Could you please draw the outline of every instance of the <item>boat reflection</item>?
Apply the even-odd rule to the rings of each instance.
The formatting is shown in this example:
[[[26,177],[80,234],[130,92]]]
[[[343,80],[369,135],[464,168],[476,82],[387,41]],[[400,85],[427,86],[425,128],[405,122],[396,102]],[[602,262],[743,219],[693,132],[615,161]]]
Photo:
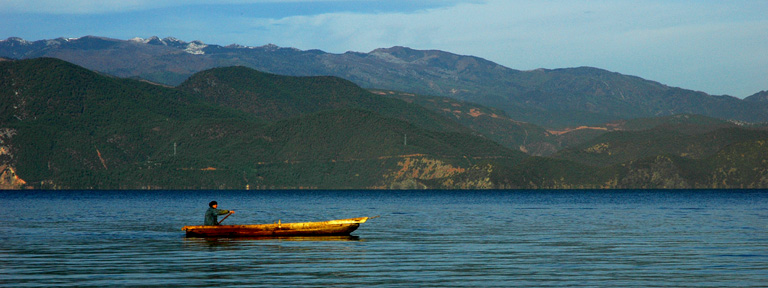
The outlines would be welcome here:
[[[291,241],[314,242],[345,241],[364,241],[358,236],[345,235],[343,236],[303,236],[281,237],[184,237],[184,245],[217,246],[233,246],[246,244],[258,241]]]

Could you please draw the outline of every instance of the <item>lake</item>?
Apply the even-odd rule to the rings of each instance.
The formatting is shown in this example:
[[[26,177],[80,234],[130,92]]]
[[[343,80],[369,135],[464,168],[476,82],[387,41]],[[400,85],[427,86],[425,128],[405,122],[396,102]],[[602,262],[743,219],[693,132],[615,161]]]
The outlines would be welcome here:
[[[131,191],[109,192],[66,191],[0,191],[0,286],[7,287],[203,287],[207,286],[240,287],[310,286],[315,287],[759,287],[768,286],[768,191],[573,191]],[[258,240],[185,238],[181,226],[202,224],[207,203],[216,199],[220,208],[237,210],[222,224],[248,224],[315,221],[381,215],[365,223],[350,237],[332,237]]]

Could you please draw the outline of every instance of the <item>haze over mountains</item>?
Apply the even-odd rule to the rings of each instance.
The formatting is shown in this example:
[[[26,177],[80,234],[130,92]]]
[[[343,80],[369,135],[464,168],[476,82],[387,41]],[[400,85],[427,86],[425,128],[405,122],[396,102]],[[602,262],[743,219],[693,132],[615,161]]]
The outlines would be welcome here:
[[[173,189],[314,188],[333,189],[396,188],[482,189],[497,188],[760,188],[768,186],[768,132],[762,123],[768,119],[765,91],[743,100],[728,96],[714,96],[590,67],[519,72],[476,57],[396,47],[361,53],[331,54],[316,50],[304,51],[270,45],[260,47],[222,46],[164,38],[120,40],[95,37],[28,42],[14,37],[0,42],[0,57],[29,60],[0,61],[0,188],[118,189],[157,188]]]

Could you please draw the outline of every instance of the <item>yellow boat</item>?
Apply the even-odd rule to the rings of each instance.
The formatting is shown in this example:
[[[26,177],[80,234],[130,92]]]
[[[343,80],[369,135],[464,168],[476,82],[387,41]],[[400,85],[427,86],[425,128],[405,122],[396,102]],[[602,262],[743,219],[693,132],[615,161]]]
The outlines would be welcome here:
[[[205,226],[185,226],[181,229],[186,232],[186,237],[279,237],[302,236],[341,236],[348,235],[359,227],[359,225],[379,216],[373,217],[364,217],[316,222],[286,223],[281,223],[249,225],[227,225]]]

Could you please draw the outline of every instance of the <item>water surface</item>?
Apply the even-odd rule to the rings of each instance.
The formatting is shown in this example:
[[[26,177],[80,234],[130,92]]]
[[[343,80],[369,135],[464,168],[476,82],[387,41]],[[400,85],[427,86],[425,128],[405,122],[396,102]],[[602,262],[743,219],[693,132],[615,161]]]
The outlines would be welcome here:
[[[272,287],[276,286],[357,287],[563,287],[764,287],[768,281],[768,193],[763,191],[401,191],[230,191],[0,192],[2,219],[0,223],[0,287],[146,287],[185,286]],[[224,224],[246,224],[313,221],[382,215],[364,224],[350,237],[267,239],[212,239],[186,238],[180,228],[185,225],[201,225],[207,202],[217,199],[220,208],[237,210]]]

